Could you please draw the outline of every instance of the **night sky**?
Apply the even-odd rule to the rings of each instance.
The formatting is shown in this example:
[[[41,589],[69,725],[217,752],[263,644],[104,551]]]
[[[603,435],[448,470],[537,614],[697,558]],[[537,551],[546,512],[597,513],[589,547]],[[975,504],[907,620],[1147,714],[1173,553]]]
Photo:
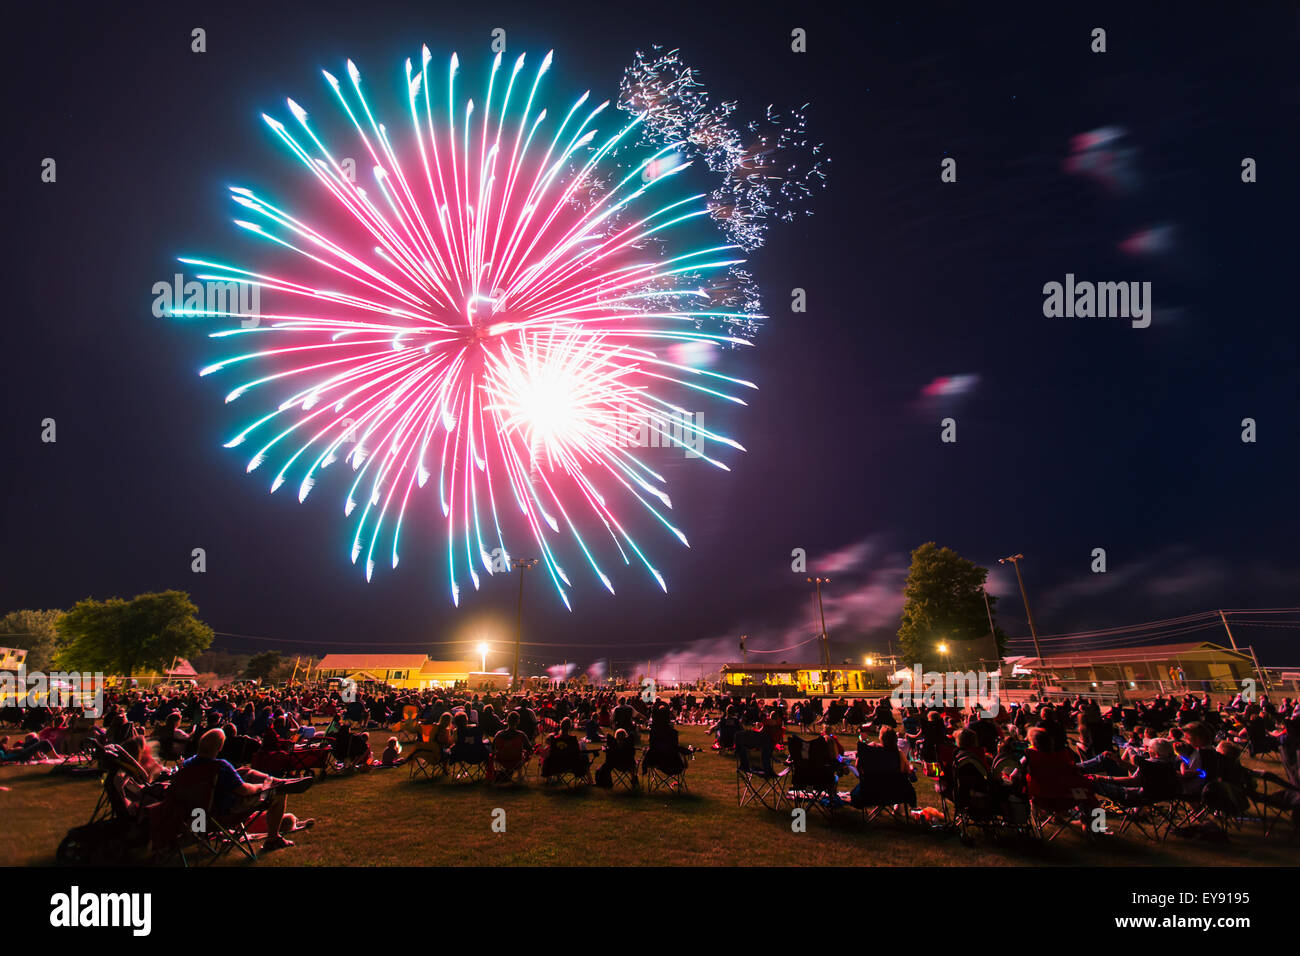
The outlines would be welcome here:
[[[915,4],[782,5],[768,14],[754,4],[484,4],[390,3],[97,5],[91,11],[56,0],[11,13],[6,252],[4,546],[0,567],[0,611],[171,588],[189,590],[225,651],[458,650],[431,642],[512,638],[517,580],[490,577],[455,610],[448,597],[441,525],[407,525],[401,567],[378,567],[372,583],[349,561],[343,475],[329,473],[303,505],[291,487],[269,496],[267,474],[244,475],[247,454],[221,446],[250,416],[221,403],[233,380],[199,379],[198,369],[228,353],[192,325],[151,315],[152,284],[170,279],[187,253],[254,265],[262,248],[233,226],[227,184],[255,185],[290,209],[309,210],[316,194],[258,117],[293,97],[320,111],[329,103],[319,71],[355,59],[384,113],[399,117],[402,61],[427,42],[440,62],[452,50],[484,67],[492,28],[506,28],[508,54],[557,55],[547,90],[567,103],[584,89],[611,99],[637,49],[676,48],[743,117],[809,103],[810,132],[832,159],[828,185],[794,223],[778,223],[750,263],[771,316],[751,349],[728,352],[721,369],[759,384],[748,408],[709,419],[747,446],[728,474],[662,453],[677,520],[693,546],[647,528],[640,538],[670,584],[667,596],[637,568],[617,568],[613,597],[590,574],[576,573],[570,613],[538,575],[527,580],[526,632],[533,659],[628,660],[674,651],[713,661],[735,657],[735,636],[748,632],[755,648],[787,646],[815,632],[808,586],[790,567],[794,547],[832,577],[826,603],[832,639],[844,653],[883,649],[897,622],[909,550],[931,539],[995,570],[990,585],[1012,638],[1028,633],[1015,584],[995,559],[1019,551],[1039,630],[1050,635],[1224,608],[1280,608],[1300,604],[1296,475],[1300,465],[1300,392],[1296,385],[1297,13],[1293,5],[1160,5],[1138,16],[1118,5],[1067,11],[986,3],[940,14]],[[1122,319],[1044,317],[1043,286],[1070,273],[1081,280],[1151,282],[1155,316],[1144,330]],[[1241,627],[1236,636],[1272,664],[1300,664],[1293,629]],[[1100,176],[1066,168],[1076,137],[1105,128],[1121,130]],[[926,399],[927,385],[969,375],[963,394]],[[808,53],[790,52],[791,28],[808,30]],[[941,443],[939,419],[956,418],[958,442]],[[1108,52],[1089,52],[1092,28],[1106,28]],[[189,51],[194,26],[207,29],[207,53]],[[42,158],[57,159],[57,183],[40,182]],[[192,548],[207,549],[207,573],[190,572]],[[1242,158],[1258,161],[1258,183],[1241,182]],[[958,182],[939,181],[944,157],[957,159]],[[807,313],[790,312],[792,288],[807,290]],[[1106,548],[1108,572],[1090,572],[1095,547]],[[57,443],[41,443],[44,418],[57,420]],[[1245,417],[1257,420],[1258,441],[1240,440]],[[1181,639],[1224,640],[1214,628]]]

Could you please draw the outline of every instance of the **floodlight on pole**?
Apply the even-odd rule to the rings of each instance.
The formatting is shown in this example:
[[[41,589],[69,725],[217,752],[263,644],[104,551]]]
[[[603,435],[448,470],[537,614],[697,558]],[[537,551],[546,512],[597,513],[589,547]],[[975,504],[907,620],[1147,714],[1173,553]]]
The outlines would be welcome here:
[[[1012,563],[1015,570],[1026,613],[1027,622],[1031,632],[1039,668],[1038,674],[1040,689],[1044,686],[1042,676],[1043,660],[1035,625],[1029,606],[1025,589],[1018,562],[1024,558],[1023,554],[1016,554],[1005,558],[998,559],[1000,564]]]
[[[827,681],[830,680],[831,659],[830,655],[822,600],[821,585],[830,581],[829,577],[810,577],[806,579],[808,583],[816,583],[816,597],[821,626],[822,649],[824,654],[827,673]]]

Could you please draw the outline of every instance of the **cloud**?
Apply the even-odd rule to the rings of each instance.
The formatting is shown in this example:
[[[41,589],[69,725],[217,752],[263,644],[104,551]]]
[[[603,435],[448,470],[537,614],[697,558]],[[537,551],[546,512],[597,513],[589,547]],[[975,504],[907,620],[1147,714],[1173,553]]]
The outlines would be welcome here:
[[[896,631],[903,604],[903,588],[911,559],[907,552],[887,549],[881,536],[871,536],[851,543],[827,555],[809,560],[809,575],[829,576],[830,582],[822,588],[822,602],[833,655],[842,659],[845,642],[861,643],[862,639],[884,641]],[[655,659],[665,680],[698,678],[700,668],[740,661],[739,636],[746,633],[750,663],[789,661],[793,663],[815,663],[821,652],[815,637],[820,634],[821,626],[811,586],[807,585],[805,596],[776,621],[739,621],[731,634],[698,640]]]

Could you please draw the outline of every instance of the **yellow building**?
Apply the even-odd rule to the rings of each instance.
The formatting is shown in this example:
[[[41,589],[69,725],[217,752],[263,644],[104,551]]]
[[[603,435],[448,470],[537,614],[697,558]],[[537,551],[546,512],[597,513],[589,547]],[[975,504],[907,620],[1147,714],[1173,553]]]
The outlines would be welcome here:
[[[794,665],[752,665],[726,664],[720,670],[721,682],[725,688],[773,696],[779,693],[789,696],[797,695],[841,693],[846,694],[883,692],[888,689],[882,666],[853,668],[849,667],[836,668],[828,672],[821,668],[805,667]]]
[[[322,659],[316,672],[320,679],[328,680],[334,678],[354,681],[359,684],[372,683],[384,684],[403,689],[421,689],[447,687],[467,681],[474,668],[474,661],[436,661],[423,654],[362,654],[328,654]]]
[[[23,664],[27,655],[27,650],[23,649],[0,647],[0,670],[11,671],[17,671]]]

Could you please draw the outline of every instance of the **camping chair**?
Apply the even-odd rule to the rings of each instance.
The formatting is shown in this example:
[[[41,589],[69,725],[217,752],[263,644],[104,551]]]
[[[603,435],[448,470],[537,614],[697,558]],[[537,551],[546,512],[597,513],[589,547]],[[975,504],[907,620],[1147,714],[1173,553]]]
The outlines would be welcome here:
[[[785,790],[790,771],[787,767],[778,773],[772,766],[773,746],[772,738],[768,734],[752,730],[743,730],[735,735],[737,792],[738,806],[742,807],[756,802],[772,810],[781,810],[789,805]]]
[[[115,745],[95,749],[96,760],[102,773],[102,792],[88,823],[70,829],[56,850],[56,862],[66,865],[118,865],[142,858],[149,842],[148,805],[159,797],[157,786],[149,784],[147,775],[136,761]]]
[[[488,762],[490,754],[487,746],[480,743],[477,747],[472,747],[472,753],[466,753],[464,747],[452,746],[448,756],[449,777],[456,782],[475,783],[486,780]]]
[[[725,717],[719,721],[717,731],[715,735],[716,741],[713,748],[721,752],[731,752],[735,750],[737,734],[742,732],[743,726],[738,720],[733,718],[729,722]]]
[[[1031,835],[1035,833],[1031,820],[1030,807],[1004,786],[1000,777],[982,763],[979,757],[969,753],[959,758],[956,748],[950,744],[938,744],[935,753],[940,776],[934,787],[941,799],[941,804],[947,825],[957,831],[963,843],[974,842],[970,832],[976,829],[995,839],[1002,830],[1010,830],[1020,835]]]
[[[368,766],[372,753],[365,734],[354,734],[345,726],[335,738],[323,738],[330,742],[330,755],[325,764],[322,775],[327,771],[346,772],[354,770],[359,766]]]
[[[907,821],[907,810],[917,807],[917,797],[909,777],[900,770],[898,751],[879,746],[860,745],[857,754],[858,783],[850,793],[850,805],[861,812],[864,823],[872,822],[887,809],[891,809],[897,816],[901,812],[901,819]]]
[[[635,757],[635,751],[630,751],[631,758],[630,762],[610,761],[608,754],[605,761],[610,763],[611,780],[615,788],[622,788],[635,792],[640,790],[640,782]]]
[[[642,776],[646,777],[646,790],[652,793],[662,789],[682,794],[689,792],[686,780],[686,773],[689,762],[694,758],[695,748],[682,749],[679,745],[661,742],[659,746],[651,745],[644,750],[641,765]]]
[[[630,791],[640,791],[640,785],[637,761],[637,750],[630,737],[626,738],[626,746],[617,746],[617,737],[611,734],[607,738],[607,743],[603,750],[605,755],[604,762],[596,772],[596,780],[599,784],[601,775],[608,769],[612,788],[625,788]]]
[[[1069,814],[1078,814],[1085,840],[1091,837],[1092,812],[1099,804],[1091,782],[1077,770],[1073,755],[1067,751],[1047,752],[1031,749],[1025,752],[1026,780],[1026,792],[1030,802],[1031,822],[1035,834],[1046,842],[1051,842],[1072,824]]]
[[[331,743],[327,740],[323,740],[318,743],[297,745],[290,748],[273,750],[259,749],[248,764],[254,769],[275,777],[286,778],[311,775],[318,769],[323,777],[331,754]],[[241,765],[232,761],[236,766]]]
[[[1247,751],[1251,757],[1262,760],[1274,754],[1280,759],[1281,755],[1278,739],[1262,728],[1257,730],[1247,725]]]
[[[449,772],[449,764],[441,747],[435,742],[417,742],[407,756],[406,761],[409,771],[409,779],[419,779],[433,780],[447,777]]]
[[[102,790],[89,822],[93,823],[107,819],[120,819],[134,816],[132,804],[149,784],[148,776],[141,766],[118,745],[97,745],[93,748],[101,780]]]
[[[574,744],[553,734],[546,739],[546,745],[540,761],[540,772],[544,786],[560,785],[572,789],[584,786],[591,782],[590,773],[590,758]]]
[[[184,760],[186,755],[185,751],[188,740],[159,735],[158,740],[158,758],[163,764],[177,767]]]
[[[260,741],[250,736],[237,734],[227,738],[219,756],[229,762],[236,767],[251,765],[256,754],[262,749]]]
[[[1292,824],[1289,840],[1294,842],[1300,830],[1300,788],[1274,772],[1248,769],[1249,784],[1247,792],[1264,829],[1264,837],[1270,837],[1280,821],[1290,816]]]
[[[838,793],[835,769],[826,740],[820,736],[807,740],[791,734],[787,738],[787,750],[790,762],[789,782],[791,788],[785,793],[791,808],[814,808],[829,818],[837,805],[843,802]]]
[[[527,767],[531,754],[523,734],[506,739],[500,746],[495,746],[489,758],[489,779],[493,784],[500,785],[526,782]]]
[[[411,742],[422,738],[422,730],[418,720],[418,708],[413,705],[404,705],[401,720],[391,725],[390,729],[394,735],[398,737],[399,742]]]
[[[170,778],[162,801],[156,809],[154,846],[159,849],[175,849],[183,866],[189,866],[191,860],[186,854],[187,848],[195,848],[202,862],[212,863],[233,849],[238,850],[247,860],[256,861],[256,855],[247,826],[263,810],[258,806],[242,812],[219,815],[211,811],[217,780],[217,763],[212,761],[191,763],[183,767]]]
[[[1182,796],[1177,771],[1172,764],[1153,761],[1140,757],[1138,763],[1147,782],[1136,797],[1118,801],[1099,793],[1098,797],[1104,809],[1118,814],[1124,819],[1117,833],[1121,835],[1132,826],[1153,842],[1162,842],[1180,819]]]

